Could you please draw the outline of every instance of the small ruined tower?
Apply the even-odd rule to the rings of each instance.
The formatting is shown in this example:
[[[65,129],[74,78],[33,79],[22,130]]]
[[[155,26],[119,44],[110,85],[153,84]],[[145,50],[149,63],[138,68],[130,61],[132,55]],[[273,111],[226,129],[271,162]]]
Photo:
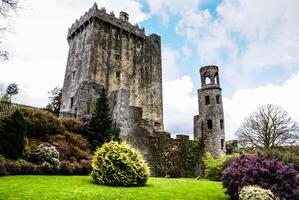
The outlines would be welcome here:
[[[219,67],[212,65],[210,66],[205,66],[200,68],[201,83],[201,87],[198,91],[198,99],[199,115],[194,116],[194,139],[199,139],[202,141],[203,147],[204,152],[210,152],[214,156],[218,156],[224,153],[225,145],[224,117],[221,91],[219,79]]]

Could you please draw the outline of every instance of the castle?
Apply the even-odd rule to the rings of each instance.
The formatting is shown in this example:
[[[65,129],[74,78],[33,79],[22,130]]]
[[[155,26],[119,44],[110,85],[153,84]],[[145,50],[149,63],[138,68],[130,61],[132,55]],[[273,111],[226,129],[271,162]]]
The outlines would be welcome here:
[[[163,122],[162,79],[161,50],[161,41],[160,36],[153,34],[146,36],[144,29],[136,25],[132,25],[129,21],[129,15],[122,11],[117,19],[112,11],[109,15],[104,8],[99,9],[95,3],[84,15],[72,25],[68,32],[67,38],[69,45],[69,51],[62,94],[60,114],[62,117],[67,113],[72,113],[78,117],[91,112],[95,103],[98,88],[103,87],[108,91],[110,104],[113,118],[121,129],[120,138],[138,148],[150,164],[153,175],[159,175],[161,169],[156,166],[158,162],[162,163],[164,159],[157,159],[159,151],[177,144],[184,152],[184,145],[190,141],[188,136],[179,135],[175,140],[170,138],[170,134],[164,131]],[[202,87],[199,91],[199,115],[194,117],[194,139],[202,138],[204,150],[218,156],[223,152],[224,139],[223,118],[223,110],[221,102],[221,90],[219,85],[218,66],[208,66],[201,69]],[[206,82],[205,78],[211,79],[211,83]],[[220,120],[220,125],[212,123]],[[182,155],[178,154],[178,163]],[[211,98],[216,98],[216,104]],[[208,95],[210,104],[206,105],[208,100]]]

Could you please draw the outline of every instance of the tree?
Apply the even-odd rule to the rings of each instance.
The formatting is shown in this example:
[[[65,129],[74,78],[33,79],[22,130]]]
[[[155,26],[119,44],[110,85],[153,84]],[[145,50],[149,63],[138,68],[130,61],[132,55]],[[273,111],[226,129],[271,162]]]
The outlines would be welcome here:
[[[11,96],[15,95],[19,93],[18,85],[14,83],[12,83],[7,87],[6,92],[7,94]]]
[[[95,108],[92,114],[92,118],[87,127],[87,138],[92,147],[94,151],[97,147],[102,145],[103,143],[108,142],[112,140],[117,140],[119,136],[119,132],[120,132],[116,125],[116,124],[112,119],[110,111],[108,101],[106,89],[102,88],[99,91],[99,96],[97,99]]]
[[[49,103],[46,107],[47,110],[57,115],[58,117],[59,113],[61,100],[62,94],[62,88],[56,87],[51,91],[49,92],[50,96],[49,98],[50,102]]]
[[[12,96],[13,96],[19,93],[18,85],[14,83],[11,83],[7,88],[5,94],[1,97],[1,101],[7,102],[11,102],[11,100]]]
[[[298,138],[298,127],[296,122],[289,117],[287,112],[283,110],[280,107],[269,104],[259,108],[251,115],[247,118],[237,131],[237,135],[242,142],[247,146],[252,146],[260,148],[272,148],[284,144],[291,143],[293,138],[294,139]]]
[[[19,0],[0,0],[0,13],[2,16],[3,17],[7,17],[9,12],[11,11],[9,10],[16,10],[18,8]]]
[[[6,18],[8,17],[8,13],[13,10],[14,11],[16,11],[19,7],[18,8],[19,2],[19,0],[0,0],[0,19],[2,18]],[[8,52],[6,51],[0,50],[0,61],[3,61],[8,60]],[[7,26],[4,27],[0,26],[0,40],[3,36],[4,38],[4,34],[7,30]],[[1,45],[1,40],[0,43]]]
[[[0,120],[0,154],[4,155],[5,157],[15,159],[21,156],[23,152],[25,144],[25,142],[24,138],[26,134],[27,126],[26,122],[22,113],[18,110],[17,110],[10,115]]]

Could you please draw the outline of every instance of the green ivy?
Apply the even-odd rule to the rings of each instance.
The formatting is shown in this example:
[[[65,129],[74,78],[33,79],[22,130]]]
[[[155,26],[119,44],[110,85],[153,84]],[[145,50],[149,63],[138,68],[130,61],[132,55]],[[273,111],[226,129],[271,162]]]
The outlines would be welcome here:
[[[196,166],[199,160],[200,156],[200,151],[201,143],[199,140],[195,140],[190,142],[187,148],[186,163],[185,162],[186,177],[193,177],[195,176],[195,172]]]
[[[226,162],[230,160],[239,156],[239,154],[224,155],[220,155],[222,156],[216,158],[211,155],[211,154],[207,152],[207,153],[204,154],[203,160],[205,168],[204,175],[205,173],[205,178],[206,178],[212,181],[220,181],[221,175]]]

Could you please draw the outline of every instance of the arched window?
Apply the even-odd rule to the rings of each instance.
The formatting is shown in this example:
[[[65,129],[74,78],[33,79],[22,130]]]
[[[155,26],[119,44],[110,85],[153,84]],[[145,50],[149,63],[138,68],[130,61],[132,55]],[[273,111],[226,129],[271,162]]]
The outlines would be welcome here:
[[[210,77],[206,77],[205,80],[205,84],[211,84],[211,80]]]

